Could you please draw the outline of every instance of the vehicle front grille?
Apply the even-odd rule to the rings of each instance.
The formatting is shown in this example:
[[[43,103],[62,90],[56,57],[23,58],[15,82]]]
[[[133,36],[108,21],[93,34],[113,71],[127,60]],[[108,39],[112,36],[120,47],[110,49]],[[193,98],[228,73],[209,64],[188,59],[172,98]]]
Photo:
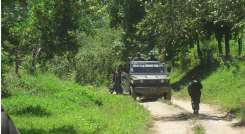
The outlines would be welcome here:
[[[144,80],[143,79],[142,84],[139,80],[136,84],[135,82],[135,86],[150,86],[148,87],[153,86],[153,87],[156,86],[166,86],[169,84],[164,82],[165,83],[161,83],[161,80]]]

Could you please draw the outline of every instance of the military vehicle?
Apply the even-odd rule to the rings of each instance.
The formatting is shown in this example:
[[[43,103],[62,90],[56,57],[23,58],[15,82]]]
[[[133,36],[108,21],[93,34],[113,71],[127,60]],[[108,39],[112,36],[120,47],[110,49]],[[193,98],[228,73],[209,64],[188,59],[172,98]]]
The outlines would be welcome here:
[[[122,86],[123,90],[127,92],[135,99],[137,98],[137,97],[146,99],[147,98],[159,98],[163,97],[167,100],[171,100],[171,87],[169,81],[170,80],[168,72],[165,64],[164,63],[160,63],[160,61],[130,61],[129,66],[129,72],[123,73],[122,74]]]

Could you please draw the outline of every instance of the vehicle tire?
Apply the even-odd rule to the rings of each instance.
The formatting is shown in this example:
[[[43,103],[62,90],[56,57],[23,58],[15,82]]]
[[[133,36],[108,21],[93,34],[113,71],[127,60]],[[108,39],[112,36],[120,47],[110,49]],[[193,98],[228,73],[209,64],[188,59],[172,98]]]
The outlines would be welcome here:
[[[132,99],[136,100],[137,96],[133,88],[134,87],[130,87],[130,95],[134,98]]]

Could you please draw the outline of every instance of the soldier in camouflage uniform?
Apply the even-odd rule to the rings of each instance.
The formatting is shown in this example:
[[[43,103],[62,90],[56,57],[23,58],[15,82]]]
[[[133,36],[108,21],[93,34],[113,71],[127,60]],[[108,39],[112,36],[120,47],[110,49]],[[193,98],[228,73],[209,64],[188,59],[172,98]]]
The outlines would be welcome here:
[[[199,106],[201,94],[202,85],[200,81],[200,80],[197,79],[196,76],[192,76],[192,80],[189,84],[188,88],[188,92],[191,98],[191,100],[192,108],[194,112],[192,113],[197,114],[199,113]]]
[[[116,69],[113,74],[113,92],[114,90],[117,94],[121,94],[122,93],[121,78],[121,66],[118,66],[120,67]]]

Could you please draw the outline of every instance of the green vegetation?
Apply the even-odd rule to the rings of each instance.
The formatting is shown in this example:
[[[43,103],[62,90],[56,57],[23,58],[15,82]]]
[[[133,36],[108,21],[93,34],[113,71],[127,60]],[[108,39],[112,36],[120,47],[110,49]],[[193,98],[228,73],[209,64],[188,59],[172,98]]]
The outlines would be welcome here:
[[[102,88],[87,86],[81,86],[73,82],[63,81],[51,74],[47,74],[32,76],[24,74],[20,79],[12,76],[7,77],[9,87],[7,87],[12,95],[2,100],[6,111],[12,118],[22,134],[40,134],[47,133],[58,134],[65,133],[63,134],[94,133],[103,133],[112,134],[116,133],[120,134],[143,133],[146,124],[149,119],[149,113],[144,110],[144,108],[135,102],[130,97],[120,96],[114,96],[109,94]]]
[[[245,63],[237,63],[237,64],[230,67],[226,67],[218,69],[218,70],[204,80],[203,79],[204,91],[203,98],[204,100],[208,100],[211,102],[217,102],[228,108],[233,109],[235,109],[241,107],[241,102],[245,100],[245,80],[243,79],[245,76]]]
[[[156,1],[148,0],[113,0],[108,3],[109,6],[112,26],[117,27],[122,27],[124,31],[123,40],[126,50],[124,53],[125,56],[132,56],[136,50],[146,54],[154,48],[159,49],[160,57],[165,60],[175,61],[184,58],[191,48],[196,46],[199,59],[204,62],[207,57],[206,54],[211,53],[214,49],[206,49],[200,48],[200,43],[210,41],[212,36],[214,36],[216,40],[217,53],[229,57],[231,53],[231,46],[230,41],[234,38],[239,46],[237,50],[239,56],[241,53],[244,34],[245,18],[242,14],[245,10],[245,0],[239,0],[235,1],[231,0],[208,0],[204,1],[198,0],[154,0]],[[205,47],[209,45],[209,43],[205,43]]]
[[[194,129],[194,134],[205,134],[205,129],[203,127],[203,125],[202,127],[199,123],[198,125],[194,126],[193,131]]]
[[[240,114],[244,109],[244,107],[242,103],[244,103],[245,97],[245,80],[243,79],[245,76],[245,62],[243,61],[234,61],[232,62],[224,64],[226,65],[221,66],[214,70],[207,76],[205,76],[205,73],[209,73],[204,71],[201,75],[203,87],[204,87],[202,91],[202,101],[210,103],[219,104],[225,108],[229,111],[233,112],[242,116],[244,116],[244,113]],[[187,89],[186,84],[179,93],[175,94],[180,97],[186,97],[188,96]],[[181,74],[179,70],[179,76],[180,76],[186,73]],[[178,75],[177,73],[174,73],[175,76]]]
[[[38,1],[28,0],[2,0],[2,17],[1,22],[2,26],[1,55],[2,69],[1,80],[3,97],[10,96],[3,99],[4,105],[23,133],[27,133],[33,129],[32,133],[58,133],[69,130],[73,133],[98,133],[133,133],[146,122],[148,117],[141,107],[132,102],[130,98],[119,96],[110,96],[105,93],[106,87],[98,91],[92,87],[86,87],[80,85],[106,86],[110,85],[112,72],[121,65],[126,69],[126,64],[130,58],[135,56],[136,52],[140,52],[146,55],[150,52],[154,53],[158,59],[167,63],[174,69],[172,83],[176,86],[187,84],[190,73],[202,73],[204,88],[204,101],[218,103],[231,110],[244,112],[242,103],[244,96],[244,63],[243,63],[245,51],[244,47],[245,31],[245,0],[239,0],[137,0],[42,0]],[[62,80],[50,75],[38,75],[53,73]],[[15,75],[9,76],[13,71]]]

